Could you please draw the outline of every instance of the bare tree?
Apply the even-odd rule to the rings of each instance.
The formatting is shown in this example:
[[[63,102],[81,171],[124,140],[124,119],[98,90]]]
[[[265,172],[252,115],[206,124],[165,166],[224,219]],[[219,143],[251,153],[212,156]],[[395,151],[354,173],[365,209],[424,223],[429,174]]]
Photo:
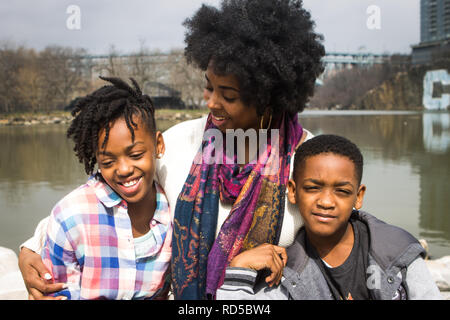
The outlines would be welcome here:
[[[33,51],[35,50],[30,50],[27,55],[23,67],[19,70],[17,75],[18,83],[16,89],[20,97],[20,101],[22,101],[26,109],[25,110],[21,110],[20,105],[15,106],[15,111],[26,111],[36,112],[47,108],[49,101],[46,99],[48,95],[46,92],[46,87],[43,75],[42,66],[39,62],[39,55]]]
[[[17,106],[19,99],[19,94],[17,90],[20,81],[19,78],[19,70],[24,67],[26,51],[24,48],[15,48],[11,43],[3,43],[0,48],[0,112],[7,113],[15,111],[15,107]]]
[[[165,61],[161,59],[165,56],[157,50],[152,51],[144,45],[146,40],[140,39],[140,43],[139,50],[130,54],[127,60],[128,70],[128,75],[134,77],[137,82],[144,88],[146,82],[159,82],[164,76],[167,73],[165,69]]]
[[[109,76],[120,77],[124,74],[123,67],[120,62],[120,52],[116,49],[115,45],[110,45],[107,59],[107,63],[97,66],[101,69],[105,68]],[[101,74],[101,70],[100,71]]]
[[[182,50],[174,50],[170,52],[168,59],[169,71],[170,69],[169,77],[171,86],[182,93],[181,96],[186,105],[192,108],[199,108],[203,106],[203,89],[205,80],[203,71],[187,63]]]
[[[404,56],[394,55],[391,60],[381,64],[377,64],[370,67],[355,67],[341,71],[325,81],[323,86],[317,88],[315,94],[310,102],[310,107],[325,109],[337,108],[348,109],[359,109],[363,107],[361,102],[366,94],[372,90],[377,88],[384,82],[394,77],[398,72],[402,72],[410,67],[408,56]]]
[[[44,89],[46,94],[47,105],[43,107],[48,110],[66,106],[74,97],[74,93],[87,87],[87,82],[84,75],[86,71],[83,62],[83,58],[86,54],[85,49],[77,49],[55,46],[45,48],[39,55],[39,61],[41,68]]]

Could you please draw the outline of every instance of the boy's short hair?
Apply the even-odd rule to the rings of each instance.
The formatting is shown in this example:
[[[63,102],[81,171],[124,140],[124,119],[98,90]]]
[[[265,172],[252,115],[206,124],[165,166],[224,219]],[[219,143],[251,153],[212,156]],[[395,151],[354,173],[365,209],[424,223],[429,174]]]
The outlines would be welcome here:
[[[294,161],[294,168],[293,172],[295,178],[300,170],[306,159],[310,157],[326,153],[330,153],[343,156],[349,158],[354,163],[356,176],[359,185],[361,184],[363,169],[363,157],[358,147],[349,140],[343,137],[335,135],[319,135],[303,143],[296,151]]]
[[[98,89],[92,93],[82,98],[78,98],[71,113],[74,118],[67,132],[67,136],[75,142],[74,150],[80,162],[84,164],[86,173],[92,175],[96,162],[96,155],[100,130],[105,128],[105,140],[102,142],[103,148],[106,144],[109,136],[110,124],[120,118],[124,118],[134,141],[134,130],[138,126],[133,120],[133,116],[138,116],[146,126],[147,130],[151,133],[156,133],[156,126],[154,114],[154,107],[152,101],[148,95],[143,94],[137,82],[131,77],[132,87],[120,78],[112,77],[104,77],[100,76],[101,79],[111,83]]]

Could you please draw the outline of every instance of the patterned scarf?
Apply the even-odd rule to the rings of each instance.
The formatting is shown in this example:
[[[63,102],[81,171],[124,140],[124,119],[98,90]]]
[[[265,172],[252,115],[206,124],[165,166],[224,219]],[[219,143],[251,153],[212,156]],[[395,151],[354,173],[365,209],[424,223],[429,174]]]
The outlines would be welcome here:
[[[223,282],[226,267],[233,258],[242,251],[255,247],[263,243],[278,243],[284,214],[285,192],[290,170],[290,160],[303,133],[302,128],[298,122],[297,115],[290,117],[284,114],[272,127],[280,129],[272,142],[270,130],[266,130],[267,144],[255,162],[247,164],[240,170],[236,153],[231,165],[225,151],[215,150],[216,137],[204,135],[203,143],[193,162],[189,174],[177,201],[174,216],[173,249],[172,256],[172,281],[175,299],[206,299],[208,294],[214,297],[217,289]],[[219,199],[224,203],[232,204],[231,210],[215,240],[217,222]],[[210,129],[217,129],[212,123],[210,114],[206,123],[205,132]],[[222,163],[212,162],[215,157],[223,157]]]

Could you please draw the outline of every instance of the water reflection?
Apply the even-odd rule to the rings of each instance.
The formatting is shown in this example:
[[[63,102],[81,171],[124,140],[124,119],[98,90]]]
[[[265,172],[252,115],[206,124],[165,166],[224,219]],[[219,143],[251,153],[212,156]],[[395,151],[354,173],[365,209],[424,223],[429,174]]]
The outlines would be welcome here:
[[[300,115],[300,123],[315,134],[328,133],[340,134],[347,137],[359,145],[365,157],[365,169],[363,181],[369,186],[364,208],[386,221],[405,228],[417,237],[426,238],[430,245],[431,253],[436,257],[450,254],[450,204],[449,200],[450,158],[450,113],[342,113],[306,112]],[[0,142],[2,149],[0,156],[0,246],[9,247],[17,251],[19,244],[29,237],[40,219],[48,215],[55,202],[87,179],[83,167],[74,156],[71,143],[65,136],[66,126],[56,125],[47,126],[17,127],[0,127]],[[173,123],[159,123],[159,130],[165,130]]]
[[[426,152],[416,157],[412,162],[420,168],[420,225],[424,230],[421,235],[428,238],[433,237],[438,242],[442,239],[450,239],[450,221],[449,217],[450,209],[450,201],[449,197],[450,191],[449,183],[450,175],[450,114],[427,113],[423,115],[423,141]]]
[[[409,114],[397,114],[381,113],[365,115],[349,115],[344,117],[339,115],[315,117],[313,112],[302,115],[300,120],[303,126],[311,131],[315,134],[326,133],[331,133],[343,135],[353,141],[363,150],[369,151],[371,156],[397,161],[405,160],[409,162],[412,154],[420,153],[424,151],[422,140],[422,114],[417,113]]]
[[[66,126],[51,125],[43,126],[17,127],[4,127],[0,128],[2,150],[9,150],[0,154],[0,180],[5,181],[16,182],[21,180],[38,182],[49,181],[56,187],[67,184],[67,181],[72,181],[80,176],[80,168],[83,168],[77,162],[72,151],[72,143],[65,136]]]
[[[449,150],[450,146],[450,114],[428,113],[423,114],[423,139],[426,150],[433,153],[444,153]]]
[[[2,185],[3,192],[7,192],[9,200],[15,202],[27,201],[26,198],[28,194],[33,193],[33,189],[35,183],[41,183],[46,184],[52,190],[66,190],[67,185],[79,183],[84,180],[85,175],[83,169],[74,156],[72,149],[72,144],[65,136],[66,126],[51,125],[47,126],[19,127],[2,127],[0,133],[2,150],[8,150],[0,153],[0,181]]]

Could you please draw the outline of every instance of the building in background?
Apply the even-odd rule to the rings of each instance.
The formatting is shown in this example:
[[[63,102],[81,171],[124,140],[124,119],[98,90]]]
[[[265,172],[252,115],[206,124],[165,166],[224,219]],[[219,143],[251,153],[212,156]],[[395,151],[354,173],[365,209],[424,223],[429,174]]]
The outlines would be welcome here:
[[[420,43],[412,46],[412,60],[413,64],[426,64],[431,62],[434,56],[441,54],[445,54],[445,52],[450,52],[450,0],[421,0],[420,12],[421,28]]]

